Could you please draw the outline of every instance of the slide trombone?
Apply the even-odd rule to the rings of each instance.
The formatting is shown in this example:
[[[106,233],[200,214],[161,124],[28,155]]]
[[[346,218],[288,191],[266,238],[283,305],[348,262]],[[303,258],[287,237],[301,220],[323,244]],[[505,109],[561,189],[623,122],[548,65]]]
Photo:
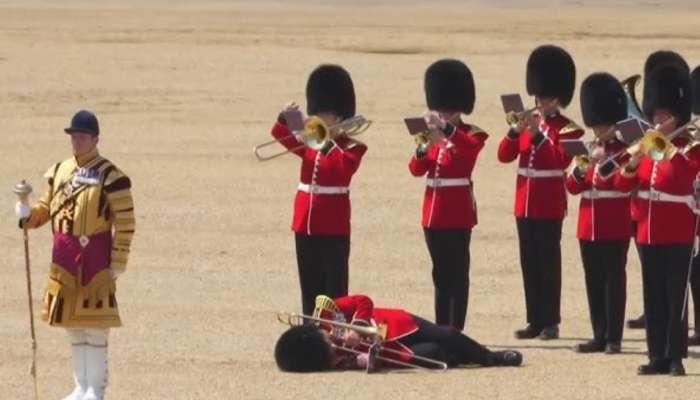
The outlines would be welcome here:
[[[448,367],[447,363],[413,354],[410,355],[410,361],[402,361],[398,359],[391,358],[392,355],[396,357],[405,356],[405,352],[388,348],[383,345],[386,335],[386,325],[370,326],[355,325],[318,317],[295,313],[279,312],[277,316],[278,321],[289,326],[298,326],[309,323],[316,324],[320,328],[330,330],[331,337],[340,341],[350,329],[363,337],[362,345],[369,347],[366,351],[348,347],[343,344],[332,343],[334,348],[344,352],[356,355],[366,354],[380,361],[402,367],[425,370],[446,370]],[[367,360],[369,365],[372,360]]]
[[[675,147],[671,141],[681,134],[691,129],[697,133],[698,128],[696,124],[700,119],[700,117],[695,117],[695,118],[667,135],[657,130],[649,130],[638,144],[644,154],[656,161],[667,159],[671,153],[671,149]]]
[[[328,126],[321,118],[314,116],[310,116],[304,123],[303,129],[299,131],[293,131],[292,135],[300,145],[296,146],[277,153],[267,155],[263,155],[261,150],[275,144],[287,139],[289,136],[279,139],[275,139],[265,142],[254,147],[254,153],[259,161],[268,161],[296,151],[305,147],[309,147],[316,150],[320,150],[328,143],[334,140],[337,136],[344,135],[350,137],[360,135],[370,127],[373,121],[365,119],[363,116],[359,115],[344,120],[336,124]]]
[[[699,118],[692,119],[689,123],[678,128],[666,136],[660,131],[665,125],[671,123],[675,119],[671,118],[662,124],[658,125],[652,129],[648,129],[642,137],[628,144],[626,148],[608,157],[600,163],[598,172],[603,179],[607,179],[623,166],[627,157],[641,148],[645,155],[647,155],[658,161],[667,157],[669,153],[668,150],[673,146],[671,141],[679,135],[689,129],[698,130],[695,124]]]

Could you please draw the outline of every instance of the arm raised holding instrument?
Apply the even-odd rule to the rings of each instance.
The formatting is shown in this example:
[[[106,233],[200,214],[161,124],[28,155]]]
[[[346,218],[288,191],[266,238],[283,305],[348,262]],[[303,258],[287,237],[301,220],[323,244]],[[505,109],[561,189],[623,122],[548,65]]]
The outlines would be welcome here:
[[[449,325],[461,330],[465,325],[469,292],[470,246],[472,229],[477,223],[477,208],[474,196],[472,174],[488,135],[475,125],[464,122],[462,118],[472,113],[476,97],[474,79],[468,66],[461,61],[453,59],[441,59],[431,64],[424,74],[424,88],[428,111],[420,118],[407,118],[405,121],[410,134],[421,139],[418,147],[408,164],[410,173],[417,177],[425,177],[421,224],[433,267],[433,281],[436,291],[435,301],[436,323],[443,325]]]
[[[290,103],[284,108],[272,130],[274,140],[257,146],[254,151],[259,160],[263,161],[275,159],[291,152],[302,159],[294,205],[292,228],[294,232],[303,312],[309,315],[313,309],[315,296],[322,294],[337,297],[347,294],[351,227],[350,185],[354,175],[358,171],[367,148],[365,144],[357,140],[357,136],[370,127],[371,121],[356,113],[354,84],[350,75],[342,66],[323,64],[314,69],[309,76],[306,85],[306,118],[296,103]],[[263,155],[264,148],[280,144],[286,149],[275,154]],[[314,271],[325,271],[323,276]]]
[[[520,245],[520,257],[525,287],[527,326],[514,332],[518,339],[540,338],[545,340],[557,338],[560,319],[561,273],[561,254],[560,245],[562,221],[566,214],[565,170],[571,160],[560,145],[560,139],[579,139],[583,134],[583,130],[561,113],[560,109],[569,105],[574,93],[576,68],[573,59],[564,49],[551,45],[544,45],[533,50],[527,62],[527,93],[535,98],[536,108],[524,111],[520,95],[514,94],[501,96],[508,125],[508,133],[502,138],[498,148],[498,160],[504,163],[518,162],[514,207]],[[547,282],[543,288],[540,282]]]

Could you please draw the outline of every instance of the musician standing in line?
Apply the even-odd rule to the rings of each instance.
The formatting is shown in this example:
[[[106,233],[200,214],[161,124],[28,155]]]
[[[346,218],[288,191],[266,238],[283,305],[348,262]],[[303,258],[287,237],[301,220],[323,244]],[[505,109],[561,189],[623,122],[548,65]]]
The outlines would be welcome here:
[[[672,63],[689,73],[689,66],[683,57],[676,52],[667,50],[657,50],[649,55],[645,61],[644,70],[644,74],[645,86],[647,78],[650,76],[651,71],[660,65],[667,63]],[[631,215],[633,227],[633,238],[636,234],[637,224],[639,213],[639,208],[644,206],[644,200],[638,200],[633,192],[631,202]],[[631,329],[645,329],[645,317],[643,313],[639,317],[628,320],[626,325]],[[681,135],[673,139],[673,144],[678,147],[684,147],[689,143],[689,139],[687,135]],[[635,240],[635,247],[641,261],[641,255],[639,247]]]
[[[610,354],[620,353],[623,329],[626,298],[626,263],[631,231],[630,214],[630,194],[613,189],[613,177],[604,178],[599,172],[599,162],[624,150],[627,145],[615,137],[617,122],[627,118],[627,99],[623,88],[616,78],[606,73],[596,73],[589,76],[581,86],[580,100],[584,124],[593,130],[596,138],[587,161],[578,162],[567,178],[566,187],[570,194],[581,194],[577,232],[585,275],[586,288],[593,334],[593,340],[577,345],[574,350],[581,353],[604,352]]]
[[[308,315],[314,310],[314,298],[321,293],[333,297],[346,295],[348,291],[348,263],[350,251],[350,225],[351,209],[349,193],[349,185],[367,149],[366,145],[344,135],[338,135],[327,141],[324,147],[317,150],[307,146],[300,146],[300,140],[288,128],[282,112],[271,132],[274,137],[301,159],[300,181],[295,198],[292,228],[295,234],[296,251],[303,312]],[[338,65],[320,65],[310,75],[306,87],[307,115],[319,117],[329,128],[355,115],[355,95],[353,83],[347,71]],[[289,111],[296,110],[297,106],[292,103],[284,110]]]
[[[430,144],[427,148],[419,147],[409,162],[409,169],[412,175],[417,177],[427,175],[422,211],[422,222],[425,238],[432,262],[432,277],[435,288],[435,320],[438,325],[448,325],[463,331],[465,326],[469,295],[470,245],[472,227],[477,224],[476,207],[471,176],[479,153],[489,136],[477,126],[462,121],[461,114],[468,115],[472,112],[475,100],[474,80],[468,67],[459,60],[443,59],[432,64],[425,73],[425,91],[427,104],[430,111],[425,114]]]
[[[539,337],[544,340],[559,338],[561,283],[561,242],[562,221],[566,213],[565,170],[572,159],[565,153],[558,142],[562,139],[576,139],[584,134],[583,130],[558,111],[570,103],[575,89],[575,67],[573,59],[564,49],[549,44],[536,48],[530,55],[527,65],[527,90],[529,95],[534,95],[539,113],[530,113],[512,126],[500,143],[498,151],[498,161],[509,163],[519,159],[515,201],[515,213],[520,249],[520,260],[523,275],[528,326],[516,331],[515,336],[520,339]]]
[[[647,340],[649,363],[638,367],[639,375],[666,374],[677,376],[686,374],[681,358],[687,357],[687,316],[682,319],[689,265],[693,254],[693,244],[696,233],[696,219],[690,207],[693,199],[693,184],[699,169],[697,159],[700,146],[691,146],[684,149],[670,144],[667,149],[652,150],[639,145],[627,164],[615,178],[615,187],[623,191],[637,190],[637,199],[644,202],[639,208],[637,238],[641,255]],[[643,110],[649,120],[660,126],[663,134],[684,126],[690,119],[692,100],[691,84],[688,72],[673,63],[665,63],[654,68],[647,77],[644,91]]]
[[[691,288],[694,310],[694,334],[689,339],[688,344],[692,346],[700,346],[700,255],[695,256],[691,273]],[[693,70],[691,74],[692,85],[693,89],[693,114],[700,116],[700,65]],[[696,137],[695,140],[696,144],[700,138]]]

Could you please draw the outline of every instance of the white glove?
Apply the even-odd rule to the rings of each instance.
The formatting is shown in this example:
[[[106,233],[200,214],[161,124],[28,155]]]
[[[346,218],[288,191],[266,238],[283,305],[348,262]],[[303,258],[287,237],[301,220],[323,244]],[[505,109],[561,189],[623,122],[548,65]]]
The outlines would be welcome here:
[[[111,275],[113,280],[116,280],[120,275],[124,273],[124,270],[120,269],[110,268]]]
[[[21,220],[23,220],[29,218],[31,214],[31,208],[30,206],[26,204],[21,202],[17,202],[15,206],[15,213],[17,217]]]

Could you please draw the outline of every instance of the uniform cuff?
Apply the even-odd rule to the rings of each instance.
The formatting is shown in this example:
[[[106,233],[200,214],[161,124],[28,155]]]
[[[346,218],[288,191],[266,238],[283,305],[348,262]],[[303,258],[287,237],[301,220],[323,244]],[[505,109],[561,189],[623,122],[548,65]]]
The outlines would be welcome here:
[[[520,134],[521,133],[515,130],[516,129],[511,128],[507,134],[507,136],[506,137],[511,140],[516,140],[519,138]]]
[[[533,144],[537,147],[539,147],[543,142],[546,138],[544,134],[543,133],[538,131],[533,137]]]
[[[442,131],[444,135],[449,137],[450,136],[456,132],[456,127],[452,124],[448,122],[442,130]]]
[[[283,112],[278,113],[277,122],[281,124],[286,126],[287,124],[286,118],[284,116]]]

